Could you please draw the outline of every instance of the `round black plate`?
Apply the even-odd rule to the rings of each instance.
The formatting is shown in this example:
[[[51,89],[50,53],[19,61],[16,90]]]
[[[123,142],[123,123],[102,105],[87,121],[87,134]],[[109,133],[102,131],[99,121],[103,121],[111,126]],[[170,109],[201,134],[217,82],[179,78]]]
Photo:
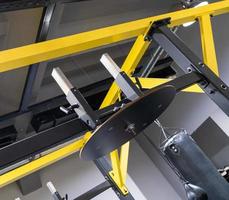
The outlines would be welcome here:
[[[80,157],[86,160],[94,160],[105,155],[121,146],[136,136],[148,126],[156,119],[162,114],[172,101],[175,96],[176,92],[175,88],[172,86],[165,86],[157,90],[153,89],[148,93],[128,104],[122,109],[116,113],[94,131],[94,133],[84,146],[80,153]]]

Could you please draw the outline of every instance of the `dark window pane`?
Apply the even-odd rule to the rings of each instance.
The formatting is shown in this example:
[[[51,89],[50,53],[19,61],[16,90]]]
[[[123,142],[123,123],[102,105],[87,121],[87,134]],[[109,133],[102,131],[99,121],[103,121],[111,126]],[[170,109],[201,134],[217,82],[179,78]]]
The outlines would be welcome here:
[[[41,8],[36,9],[32,9],[0,13],[0,49],[3,50],[30,44],[35,42],[36,37],[39,25],[42,12]],[[18,110],[20,103],[23,90],[27,74],[28,66],[23,68],[3,73],[0,73],[0,96],[1,94],[0,103],[0,115],[6,114],[14,111]]]

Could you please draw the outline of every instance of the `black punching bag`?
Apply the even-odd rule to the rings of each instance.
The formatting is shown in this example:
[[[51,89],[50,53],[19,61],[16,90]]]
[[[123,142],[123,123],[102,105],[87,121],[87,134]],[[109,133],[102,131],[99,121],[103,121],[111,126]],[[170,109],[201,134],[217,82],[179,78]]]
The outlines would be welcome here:
[[[204,190],[207,194],[209,200],[229,200],[229,183],[222,177],[213,164],[189,135],[183,132],[181,132],[169,138],[163,147],[163,151],[166,157],[174,166],[184,178],[189,183],[195,185],[193,187],[198,186]],[[190,185],[185,185],[186,189],[190,191],[192,190],[192,186],[190,189]]]
[[[184,188],[186,192],[187,198],[189,200],[208,200],[208,197],[206,192],[201,188],[195,185],[188,183],[184,183]]]

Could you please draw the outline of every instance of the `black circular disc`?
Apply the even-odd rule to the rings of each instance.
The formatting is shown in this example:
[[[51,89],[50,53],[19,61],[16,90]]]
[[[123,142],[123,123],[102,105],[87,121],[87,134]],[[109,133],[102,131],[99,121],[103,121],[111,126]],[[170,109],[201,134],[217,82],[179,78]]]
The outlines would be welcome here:
[[[172,86],[164,86],[159,89],[153,90],[132,102],[128,104],[122,109],[113,115],[99,127],[96,129],[90,139],[89,139],[81,150],[80,157],[86,160],[94,160],[105,155],[114,150],[118,148],[122,145],[129,141],[141,132],[163,113],[172,101],[175,96],[176,92],[175,88]]]

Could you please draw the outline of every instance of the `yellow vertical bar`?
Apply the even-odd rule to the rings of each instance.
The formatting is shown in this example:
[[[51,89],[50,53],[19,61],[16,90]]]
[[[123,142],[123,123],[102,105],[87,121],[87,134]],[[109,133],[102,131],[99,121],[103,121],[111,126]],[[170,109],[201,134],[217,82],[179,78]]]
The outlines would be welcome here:
[[[121,147],[120,156],[120,164],[121,174],[124,181],[126,181],[127,176],[128,160],[129,154],[129,150],[130,142],[128,142]]]
[[[217,60],[215,49],[214,38],[212,28],[211,19],[210,15],[203,15],[199,17],[200,29],[201,36],[201,40],[203,56],[204,63],[207,64],[216,75],[219,75]]]
[[[122,187],[124,185],[123,178],[121,174],[120,162],[119,157],[118,150],[114,150],[116,151],[111,152],[111,158],[112,156],[111,162],[113,169],[110,173],[110,174],[115,181],[117,185]]]

